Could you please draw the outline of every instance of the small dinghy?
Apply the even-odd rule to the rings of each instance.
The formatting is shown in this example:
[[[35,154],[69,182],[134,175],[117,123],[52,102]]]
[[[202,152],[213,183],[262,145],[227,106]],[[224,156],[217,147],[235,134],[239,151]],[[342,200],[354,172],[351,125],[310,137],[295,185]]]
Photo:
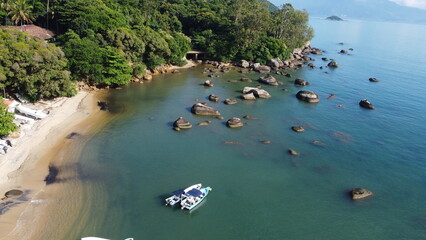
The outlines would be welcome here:
[[[175,205],[186,198],[188,192],[194,189],[198,190],[201,189],[202,185],[201,182],[200,184],[196,184],[188,187],[185,189],[175,190],[177,191],[172,192],[173,195],[165,199],[166,203],[165,205],[167,206],[168,205],[174,206]]]
[[[181,207],[182,211],[184,209],[192,210],[193,209],[203,201],[211,190],[213,189],[209,187],[204,187],[206,188],[197,189],[193,189],[187,192],[184,196],[184,198],[181,202]]]

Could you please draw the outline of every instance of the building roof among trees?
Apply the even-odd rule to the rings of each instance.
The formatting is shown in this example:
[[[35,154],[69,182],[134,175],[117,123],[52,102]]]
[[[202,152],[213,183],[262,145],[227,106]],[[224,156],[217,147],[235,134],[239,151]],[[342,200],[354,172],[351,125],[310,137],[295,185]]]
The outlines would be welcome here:
[[[16,30],[25,32],[31,35],[41,39],[47,40],[55,36],[56,34],[50,30],[48,29],[42,28],[38,26],[31,24],[32,25],[14,26],[0,26],[2,28],[14,29]]]

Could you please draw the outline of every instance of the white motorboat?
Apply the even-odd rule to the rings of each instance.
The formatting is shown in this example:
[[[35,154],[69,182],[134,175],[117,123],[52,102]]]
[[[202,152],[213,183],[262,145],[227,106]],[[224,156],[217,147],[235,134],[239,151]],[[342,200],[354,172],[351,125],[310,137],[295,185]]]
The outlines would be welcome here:
[[[32,117],[36,119],[42,119],[48,116],[47,115],[47,114],[40,110],[34,110],[27,107],[21,105],[17,105],[16,108],[16,110],[22,114]]]
[[[204,200],[208,194],[212,189],[211,187],[204,187],[206,188],[197,189],[193,189],[187,192],[184,196],[182,201],[181,202],[181,207],[182,211],[184,209],[192,210]]]
[[[202,185],[201,183],[187,187],[186,189],[175,190],[177,191],[172,192],[173,195],[165,199],[166,203],[166,205],[170,205],[173,206],[183,200],[188,192],[193,189],[197,189],[197,190],[201,189]]]

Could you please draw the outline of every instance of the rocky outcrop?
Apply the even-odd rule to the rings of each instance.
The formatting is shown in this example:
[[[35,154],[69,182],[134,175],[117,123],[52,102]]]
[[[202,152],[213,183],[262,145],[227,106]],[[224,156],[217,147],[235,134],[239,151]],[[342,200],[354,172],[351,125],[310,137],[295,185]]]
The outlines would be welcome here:
[[[283,67],[284,65],[283,61],[279,58],[275,58],[270,60],[269,59],[268,66],[269,66],[276,69]]]
[[[206,80],[203,85],[207,87],[213,87],[213,82],[210,80]]]
[[[209,96],[209,100],[215,102],[219,102],[219,98],[220,99],[217,95],[212,94],[210,95]]]
[[[350,189],[350,194],[353,200],[357,200],[366,198],[372,196],[373,196],[373,192],[369,190],[361,188],[355,188],[351,190]]]
[[[213,108],[206,105],[208,104],[204,103],[196,103],[198,104],[194,104],[191,109],[192,113],[197,115],[212,116],[219,116],[221,115],[220,112]]]
[[[369,81],[372,82],[379,82],[379,80],[375,78],[369,78]]]
[[[279,85],[277,81],[274,77],[270,75],[267,75],[263,77],[260,77],[258,81],[262,83],[264,83],[270,85],[277,86]]]
[[[342,51],[341,49],[339,53],[342,54],[347,54],[347,50],[342,49]]]
[[[310,103],[318,103],[320,101],[318,96],[315,92],[311,91],[299,91],[296,95],[296,96],[299,100],[304,101]]]
[[[334,61],[329,62],[327,66],[331,68],[338,68],[338,63],[337,62],[333,60]]]
[[[228,105],[232,105],[237,103],[237,100],[228,98],[224,100],[224,103]]]
[[[320,59],[324,60],[322,61],[329,61],[329,58],[324,57]]]
[[[192,126],[187,120],[182,117],[180,117],[174,122],[173,126],[176,128],[183,129],[188,129],[192,128]]]
[[[296,156],[301,154],[300,153],[292,149],[289,149],[288,151],[290,155]]]
[[[227,122],[227,126],[231,128],[238,128],[243,127],[244,124],[243,123],[240,118],[237,118],[236,117],[229,119]]]
[[[252,80],[248,78],[244,77],[240,79],[240,81],[245,82],[252,82]]]
[[[367,99],[364,99],[360,101],[359,104],[362,107],[368,109],[373,110],[375,109],[374,105],[370,103]]]
[[[294,84],[297,86],[302,86],[311,85],[311,83],[304,80],[305,79],[298,78],[296,80],[295,78]]]

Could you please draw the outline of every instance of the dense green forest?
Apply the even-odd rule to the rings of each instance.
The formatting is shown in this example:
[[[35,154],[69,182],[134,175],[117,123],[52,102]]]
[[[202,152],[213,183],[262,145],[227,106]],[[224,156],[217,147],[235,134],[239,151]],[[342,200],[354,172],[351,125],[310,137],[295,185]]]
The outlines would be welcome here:
[[[92,85],[121,85],[130,82],[132,78],[141,78],[146,72],[164,64],[183,65],[186,52],[191,49],[206,51],[210,58],[221,61],[232,61],[240,59],[262,63],[276,57],[287,59],[294,48],[300,47],[313,37],[313,31],[308,25],[308,14],[304,11],[295,10],[290,4],[283,5],[279,9],[265,1],[251,0],[0,0],[0,20],[3,25],[16,25],[24,27],[30,23],[53,30],[57,35],[49,44],[14,30],[1,30],[0,36],[0,89],[6,93],[20,93],[33,102],[38,99],[72,95],[76,92],[72,82],[83,81]]]

